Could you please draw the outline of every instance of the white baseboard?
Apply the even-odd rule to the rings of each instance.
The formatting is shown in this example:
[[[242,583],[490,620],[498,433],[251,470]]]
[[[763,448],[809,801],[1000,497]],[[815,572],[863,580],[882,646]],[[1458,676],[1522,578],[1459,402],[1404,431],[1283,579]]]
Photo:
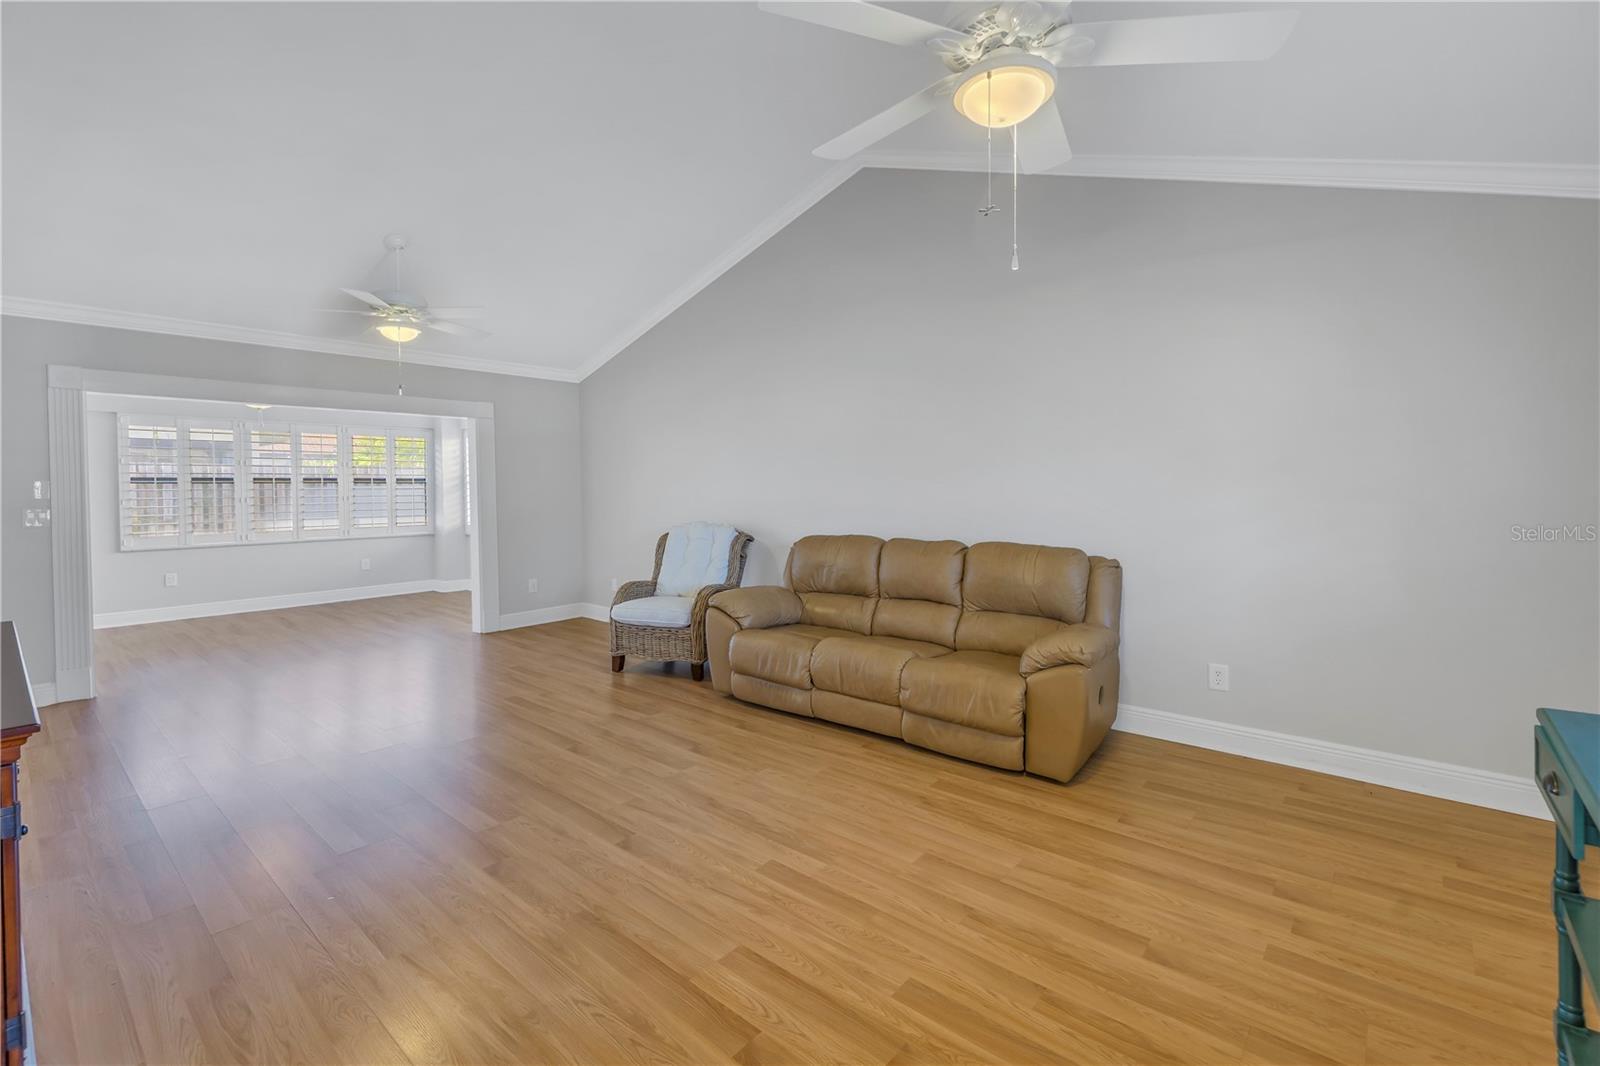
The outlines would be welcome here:
[[[608,623],[610,619],[609,606],[593,603],[585,603],[577,605],[582,609],[580,616],[596,621]]]
[[[88,668],[77,668],[63,671],[59,670],[52,684],[55,702],[66,702],[93,698],[96,694],[93,679],[92,670]]]
[[[59,703],[93,698],[95,694],[91,672],[87,669],[75,669],[59,674],[54,681],[33,684],[31,688],[36,708]]]
[[[572,603],[502,615],[496,630],[501,631],[578,618],[604,620],[609,617],[606,609],[593,604],[583,603]]]
[[[415,581],[191,604],[117,612],[95,613],[94,628],[100,629],[142,624],[309,606],[429,592],[452,592],[470,590],[470,579],[426,580]]]
[[[1532,779],[1239,725],[1121,704],[1114,729],[1310,770],[1393,788],[1548,820],[1550,815]]]

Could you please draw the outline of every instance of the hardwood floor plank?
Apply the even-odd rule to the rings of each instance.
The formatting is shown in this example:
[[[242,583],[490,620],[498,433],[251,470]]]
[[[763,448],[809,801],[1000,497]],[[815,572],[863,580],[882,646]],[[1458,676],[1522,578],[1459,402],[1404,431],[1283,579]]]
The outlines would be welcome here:
[[[976,766],[857,731],[749,707],[653,664],[610,673],[604,626],[582,620],[473,636],[464,594],[423,595],[100,631],[100,698],[48,708],[25,761],[24,922],[40,1062],[577,1063],[1522,1063],[1550,1056],[1549,824],[1116,732],[1070,787]]]

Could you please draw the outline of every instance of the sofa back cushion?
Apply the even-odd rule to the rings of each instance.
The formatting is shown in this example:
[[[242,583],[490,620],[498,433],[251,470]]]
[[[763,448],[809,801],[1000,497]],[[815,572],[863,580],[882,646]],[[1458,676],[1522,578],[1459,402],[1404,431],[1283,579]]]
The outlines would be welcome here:
[[[886,542],[882,549],[879,567],[880,597],[873,620],[871,633],[934,643],[954,648],[956,627],[960,616],[961,592],[966,546],[958,541],[926,541],[897,538]]]
[[[795,543],[789,555],[785,576],[788,587],[798,595],[802,603],[802,623],[848,630],[864,634],[870,633],[879,590],[878,571],[883,541],[874,537],[858,535],[806,536]]]
[[[1088,555],[1077,549],[995,542],[975,544],[967,550],[962,592],[962,610],[956,632],[955,648],[962,650],[980,650],[1020,655],[1031,642],[1063,624],[1084,621],[1090,569]]]

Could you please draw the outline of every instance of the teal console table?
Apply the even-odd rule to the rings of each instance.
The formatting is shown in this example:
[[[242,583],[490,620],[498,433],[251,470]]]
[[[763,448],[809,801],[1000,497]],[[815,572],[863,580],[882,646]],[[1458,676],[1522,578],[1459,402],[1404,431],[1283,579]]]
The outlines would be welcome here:
[[[1582,986],[1585,979],[1600,1001],[1600,901],[1582,896],[1578,864],[1587,846],[1600,847],[1600,715],[1553,709],[1538,709],[1535,733],[1535,776],[1556,823],[1556,859],[1551,891],[1558,938],[1559,991],[1553,1025],[1559,1066],[1600,1066],[1600,1034],[1585,1027]]]

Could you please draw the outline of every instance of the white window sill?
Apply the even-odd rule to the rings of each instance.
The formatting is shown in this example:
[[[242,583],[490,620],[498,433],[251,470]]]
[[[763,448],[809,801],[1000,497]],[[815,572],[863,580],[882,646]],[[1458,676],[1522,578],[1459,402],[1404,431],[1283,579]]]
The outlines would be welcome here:
[[[427,537],[436,535],[436,530],[430,528],[422,530],[404,531],[365,532],[346,534],[331,534],[323,536],[276,537],[266,536],[258,539],[237,541],[206,541],[194,543],[184,543],[164,540],[159,542],[134,542],[122,544],[118,550],[125,552],[141,552],[171,550],[252,547],[300,544],[336,543],[351,541]]]

